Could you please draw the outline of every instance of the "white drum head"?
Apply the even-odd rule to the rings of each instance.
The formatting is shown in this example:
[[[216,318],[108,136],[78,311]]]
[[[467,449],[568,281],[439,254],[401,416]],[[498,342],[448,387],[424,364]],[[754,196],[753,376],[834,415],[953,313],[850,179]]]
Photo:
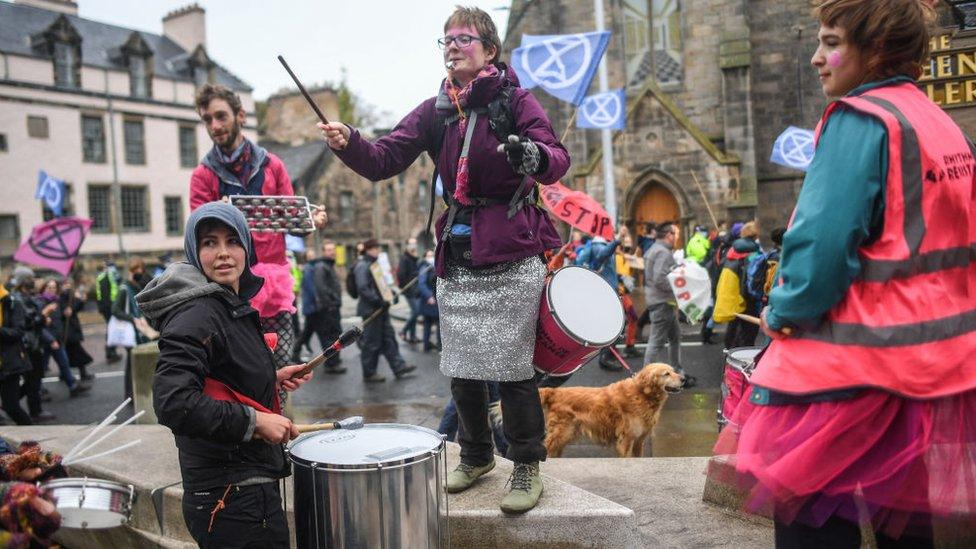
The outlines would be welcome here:
[[[599,346],[610,345],[620,334],[624,325],[624,312],[616,290],[594,272],[581,267],[573,266],[560,269],[553,276],[548,289],[548,299],[552,313],[561,326],[568,334],[581,341]]]
[[[288,450],[292,458],[325,466],[369,466],[382,463],[398,463],[409,462],[419,457],[425,457],[438,448],[444,441],[439,434],[429,429],[410,425],[392,424],[366,424],[362,429],[325,431],[305,435],[294,441]]]

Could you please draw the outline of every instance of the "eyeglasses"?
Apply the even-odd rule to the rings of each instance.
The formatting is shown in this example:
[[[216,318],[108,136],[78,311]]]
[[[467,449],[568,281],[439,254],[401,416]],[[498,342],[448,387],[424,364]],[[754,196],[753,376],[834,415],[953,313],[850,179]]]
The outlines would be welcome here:
[[[462,34],[455,36],[446,36],[437,40],[438,45],[442,49],[447,49],[453,42],[460,48],[467,48],[474,40],[484,42],[484,39],[466,34]]]

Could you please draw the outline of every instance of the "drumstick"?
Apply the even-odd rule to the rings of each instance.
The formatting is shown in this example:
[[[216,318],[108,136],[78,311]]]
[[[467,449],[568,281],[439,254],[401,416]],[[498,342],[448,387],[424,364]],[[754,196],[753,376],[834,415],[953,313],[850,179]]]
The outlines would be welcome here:
[[[317,367],[333,357],[343,349],[356,342],[363,335],[363,328],[381,315],[387,308],[381,307],[367,318],[363,322],[360,326],[351,328],[340,335],[338,339],[325,349],[317,356],[305,363],[305,366],[299,371],[292,375],[290,379],[293,379],[305,376]],[[417,283],[419,277],[415,277],[400,289],[400,293],[408,289]]]
[[[125,426],[131,423],[140,417],[145,414],[145,410],[142,410],[137,413],[105,434],[94,442],[79,450],[72,456],[74,458],[82,455],[110,437],[120,429]]]
[[[278,55],[277,58],[291,77],[306,100],[322,122],[324,124],[329,124],[329,122],[297,77],[286,62],[282,55]]]
[[[735,313],[735,316],[741,320],[748,322],[755,325],[761,325],[761,321],[759,317],[757,317],[740,313]],[[793,331],[791,327],[785,327],[778,331],[780,331],[787,335],[792,335]]]
[[[337,422],[330,422],[315,424],[296,424],[295,427],[301,433],[314,432],[316,431],[342,429],[349,430],[361,429],[364,425],[364,421],[362,416],[353,416]]]
[[[70,459],[80,447],[93,437],[97,433],[108,424],[116,419],[116,414],[132,400],[131,397],[126,399],[87,435],[73,447],[68,452],[64,457],[65,460]]]
[[[120,451],[141,443],[141,439],[138,439],[122,445],[100,453],[75,460],[69,461],[65,460],[62,464],[66,466],[73,465],[94,459],[106,456]]]

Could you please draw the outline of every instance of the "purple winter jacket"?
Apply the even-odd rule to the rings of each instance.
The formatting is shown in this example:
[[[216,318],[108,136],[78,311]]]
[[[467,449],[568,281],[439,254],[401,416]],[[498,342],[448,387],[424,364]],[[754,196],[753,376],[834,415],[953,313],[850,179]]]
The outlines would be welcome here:
[[[497,151],[499,141],[492,132],[486,115],[479,115],[473,132],[469,155],[469,194],[473,197],[500,199],[506,203],[477,208],[471,218],[472,262],[476,267],[521,259],[561,246],[561,241],[546,212],[535,207],[522,207],[512,219],[507,218],[507,202],[518,189],[522,179],[507,162],[505,154]],[[432,141],[436,139],[436,110],[441,109],[448,118],[457,110],[443,93],[424,101],[397,124],[391,132],[371,143],[353,128],[347,147],[340,151],[333,151],[339,159],[360,175],[373,181],[387,179],[405,170],[421,153],[433,151]],[[517,133],[534,141],[549,160],[546,170],[532,177],[541,184],[552,184],[566,173],[570,164],[568,152],[558,140],[544,111],[532,94],[520,88],[516,74],[500,63],[498,78],[476,80],[469,99],[468,108],[484,108],[494,98],[506,81],[516,88],[512,95],[511,104]],[[455,121],[446,128],[439,157],[435,161],[446,193],[453,195],[457,168],[464,137]],[[438,241],[436,253],[437,276],[444,278],[446,254],[442,242]],[[446,212],[437,219],[435,235],[442,235],[446,218]]]

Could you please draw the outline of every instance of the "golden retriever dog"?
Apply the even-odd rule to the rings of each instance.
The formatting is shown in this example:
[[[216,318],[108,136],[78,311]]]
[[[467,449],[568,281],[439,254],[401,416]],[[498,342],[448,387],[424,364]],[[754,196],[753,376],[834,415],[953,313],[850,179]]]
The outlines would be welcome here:
[[[634,376],[603,387],[539,388],[540,395],[545,414],[547,432],[545,443],[549,457],[560,457],[565,447],[582,435],[605,446],[614,446],[619,457],[641,457],[645,441],[658,421],[662,408],[670,393],[680,392],[685,378],[675,372],[670,365],[662,363],[652,363],[647,365]]]

